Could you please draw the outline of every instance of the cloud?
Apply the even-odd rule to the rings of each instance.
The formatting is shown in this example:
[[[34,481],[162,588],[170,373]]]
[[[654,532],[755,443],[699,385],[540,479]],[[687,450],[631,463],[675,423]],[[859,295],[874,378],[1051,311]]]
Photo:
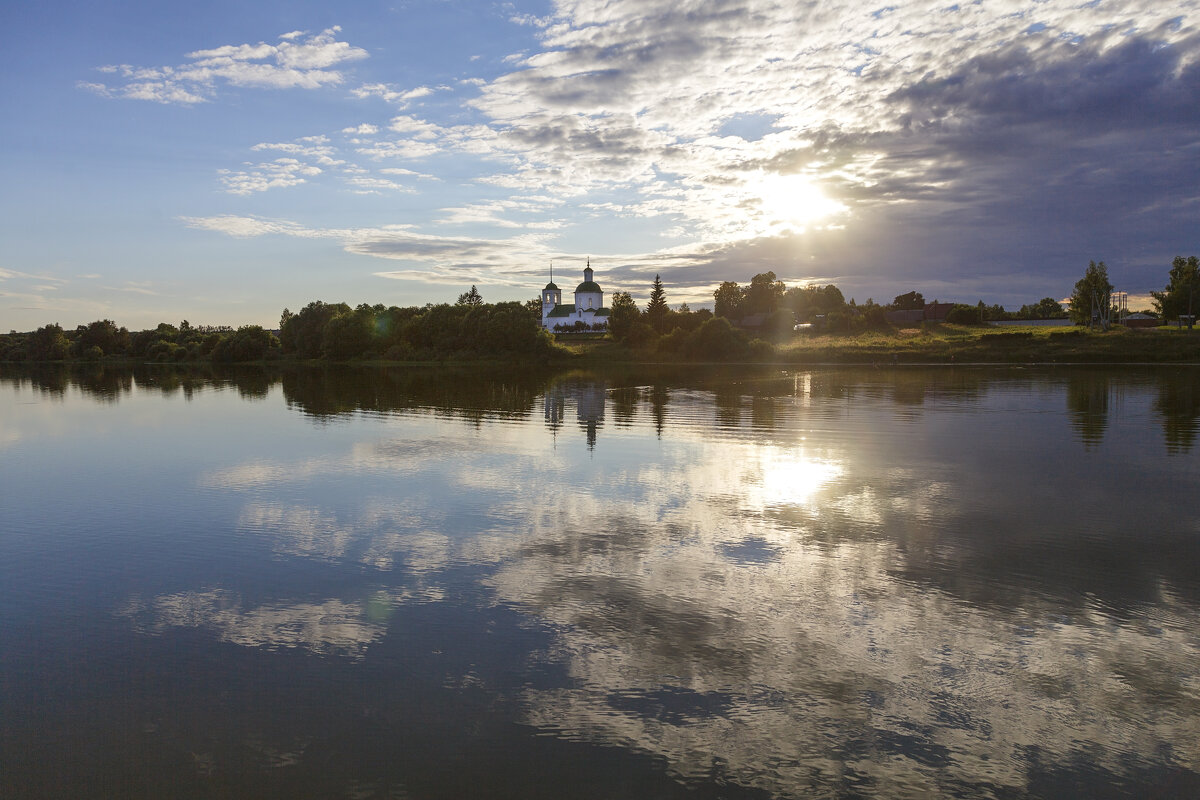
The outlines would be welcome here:
[[[331,599],[319,603],[286,601],[248,607],[237,594],[221,589],[200,590],[159,596],[146,600],[134,595],[117,614],[131,620],[136,630],[146,635],[161,635],[174,628],[195,628],[207,630],[221,640],[242,646],[275,649],[301,648],[316,653],[362,658],[370,645],[382,638],[385,628],[370,618],[363,602]]]
[[[335,39],[341,28],[335,26],[314,35],[297,32],[283,34],[277,44],[229,45],[186,53],[188,61],[181,65],[145,68],[128,65],[100,66],[99,71],[123,80],[112,85],[106,83],[82,82],[78,86],[105,97],[146,100],[167,104],[195,104],[213,99],[221,85],[246,88],[311,89],[340,84],[344,79],[342,73],[332,68],[340,64],[368,58],[368,52]]]
[[[1149,11],[1126,2],[1084,6],[1048,2],[1032,8],[903,5],[877,15],[849,3],[807,7],[767,2],[695,3],[578,2],[559,3],[555,22],[544,28],[541,51],[522,58],[519,68],[486,84],[471,105],[488,115],[499,137],[492,147],[517,159],[517,169],[491,176],[493,186],[542,186],[562,195],[622,191],[636,199],[608,207],[619,214],[634,208],[671,219],[678,235],[730,249],[737,240],[781,241],[754,198],[760,177],[802,175],[849,212],[845,224],[879,244],[862,263],[927,280],[956,272],[968,282],[1010,273],[1016,263],[1033,273],[1066,270],[1087,247],[1127,253],[1130,231],[1142,242],[1175,238],[1194,203],[1198,45],[1183,4],[1164,3]],[[726,125],[747,115],[771,119],[772,127],[744,139]],[[864,271],[829,251],[823,272]],[[889,246],[867,224],[907,239],[910,248]],[[936,236],[901,230],[901,223],[938,232]],[[787,237],[802,247],[814,237]],[[864,285],[887,277],[861,275]],[[1146,259],[1160,268],[1161,252]],[[1043,263],[1027,264],[1036,251]]]
[[[360,99],[366,99],[377,97],[389,103],[402,107],[407,107],[411,101],[432,95],[435,91],[444,90],[448,88],[444,86],[435,87],[421,86],[410,89],[405,89],[389,84],[377,83],[363,85],[350,91],[353,96]]]
[[[355,192],[365,194],[377,194],[383,191],[411,193],[415,190],[389,179],[365,176],[346,177],[346,182]]]
[[[413,101],[448,88],[372,83],[350,90],[353,97],[382,99],[405,112],[340,128],[337,143],[273,145],[285,159],[243,165],[220,174],[228,190],[242,195],[299,184],[335,167],[350,191],[396,191],[395,174],[436,174],[448,162],[465,182],[428,223],[497,228],[496,254],[509,252],[504,229],[536,232],[609,229],[608,242],[638,241],[599,255],[632,278],[667,264],[678,292],[702,299],[717,276],[745,281],[764,268],[790,280],[838,279],[849,294],[887,296],[916,286],[944,297],[1025,302],[1065,292],[1088,258],[1107,258],[1122,288],[1137,292],[1159,287],[1169,256],[1195,246],[1187,233],[1199,207],[1200,41],[1187,2],[1164,2],[1147,9],[1129,0],[1082,5],[1054,0],[1033,6],[905,4],[876,10],[844,1],[805,5],[764,0],[707,3],[696,0],[562,0],[549,17],[513,20],[534,30],[539,45],[511,58],[512,68],[490,80],[468,78],[458,83],[470,96],[454,120],[405,110]],[[477,264],[470,245],[459,256],[417,240],[411,228],[399,241],[391,234],[352,241],[355,252],[391,258]],[[203,51],[196,61],[265,58],[262,44]],[[536,209],[521,199],[536,193],[556,200]],[[297,52],[288,67],[326,63]],[[547,254],[554,239],[537,239]]]
[[[305,183],[307,179],[323,173],[321,168],[289,157],[283,157],[270,162],[266,162],[255,165],[247,164],[248,170],[219,170],[220,178],[230,194],[246,195],[274,188],[295,186]]]
[[[148,296],[160,296],[160,293],[150,288],[152,284],[148,282],[136,282],[128,281],[122,286],[105,286],[103,288],[108,290],[138,294]]]
[[[58,283],[66,283],[65,279],[63,279],[47,275],[33,274],[5,268],[0,268],[0,280],[21,279],[28,279],[40,281],[48,281]]]

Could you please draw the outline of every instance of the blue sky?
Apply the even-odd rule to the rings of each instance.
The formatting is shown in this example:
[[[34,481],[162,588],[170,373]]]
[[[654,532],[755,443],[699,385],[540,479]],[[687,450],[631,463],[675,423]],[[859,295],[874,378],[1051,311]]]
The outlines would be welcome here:
[[[569,285],[589,255],[605,291],[627,290],[644,303],[654,274],[661,272],[671,303],[710,301],[714,285],[771,269],[789,284],[834,282],[849,296],[885,301],[912,288],[942,300],[1001,302],[1010,307],[1068,293],[1090,259],[1105,259],[1115,284],[1136,298],[1164,285],[1172,256],[1200,253],[1200,3],[1188,1],[908,3],[608,0],[503,3],[417,0],[391,3],[28,3],[6,9],[0,69],[0,329],[29,330],[52,321],[72,326],[105,316],[134,329],[186,318],[194,324],[276,324],[280,311],[316,300],[414,305],[448,301],[474,283],[487,300],[529,299],[545,284],[550,262]]]

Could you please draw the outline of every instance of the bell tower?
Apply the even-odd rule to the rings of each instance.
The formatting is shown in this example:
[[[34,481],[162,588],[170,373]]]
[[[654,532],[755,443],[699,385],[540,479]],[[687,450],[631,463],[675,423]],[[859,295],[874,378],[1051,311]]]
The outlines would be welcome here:
[[[553,282],[553,266],[551,261],[550,274],[550,281],[542,291],[542,303],[543,309],[542,314],[543,318],[555,307],[561,304],[561,291],[557,285]]]

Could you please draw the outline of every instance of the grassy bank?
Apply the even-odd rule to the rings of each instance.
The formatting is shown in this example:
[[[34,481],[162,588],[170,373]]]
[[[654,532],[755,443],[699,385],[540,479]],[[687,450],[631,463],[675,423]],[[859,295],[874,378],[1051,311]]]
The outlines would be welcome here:
[[[999,328],[940,324],[883,332],[868,332],[856,335],[819,335],[799,334],[791,340],[774,345],[773,354],[761,353],[761,360],[787,364],[992,363],[1200,363],[1200,332],[1168,328],[1140,329],[1115,328],[1109,332],[1091,331],[1076,327],[1011,327]],[[666,357],[652,345],[641,348],[628,348],[610,341],[573,341],[563,336],[559,341],[576,360],[595,363],[629,361],[639,362],[674,361],[674,356]]]

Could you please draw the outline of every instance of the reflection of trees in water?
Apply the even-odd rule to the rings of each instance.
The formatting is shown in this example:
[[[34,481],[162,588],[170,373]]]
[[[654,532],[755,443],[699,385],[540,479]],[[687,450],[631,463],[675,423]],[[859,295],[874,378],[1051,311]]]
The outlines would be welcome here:
[[[135,387],[143,391],[156,391],[165,397],[181,394],[189,399],[198,391],[211,386],[230,386],[237,389],[241,396],[248,399],[264,398],[279,378],[277,373],[260,367],[244,366],[228,367],[217,370],[206,364],[172,365],[85,364],[53,365],[21,365],[4,376],[0,380],[30,383],[39,390],[60,396],[71,385],[88,397],[105,402],[116,402],[133,392]]]
[[[741,406],[745,395],[742,387],[736,384],[724,384],[716,388],[713,396],[716,412],[716,418],[719,426],[725,430],[735,429],[740,426]]]
[[[609,395],[612,403],[614,420],[618,427],[630,427],[633,423],[636,411],[641,395],[640,386],[626,386],[613,389]]]
[[[290,369],[283,372],[283,388],[287,402],[309,415],[320,417],[343,415],[358,411],[389,412],[422,409],[430,409],[478,424],[490,416],[512,414],[527,416],[533,412],[537,397],[544,391],[548,378],[544,372],[494,371],[478,369],[401,368],[397,367],[373,368],[326,367]]]
[[[18,385],[27,382],[39,391],[56,396],[62,396],[68,387],[74,386],[87,396],[102,402],[117,402],[122,396],[130,393],[133,388],[132,371],[127,367],[114,367],[97,364],[72,365],[36,364],[7,369],[3,380],[13,382]]]
[[[71,384],[69,367],[64,365],[44,364],[14,366],[0,363],[0,384],[10,384],[17,388],[28,384],[38,391],[51,396],[60,397],[64,394],[67,387]]]
[[[1161,376],[1158,382],[1158,395],[1155,402],[1155,408],[1162,417],[1163,431],[1168,453],[1177,454],[1189,452],[1194,444],[1200,424],[1200,369],[1184,369]]]
[[[1072,423],[1085,447],[1090,448],[1099,445],[1102,440],[1107,427],[1110,401],[1111,379],[1110,373],[1090,370],[1084,371],[1072,371],[1069,376],[1067,386],[1067,404],[1071,415]]]
[[[648,395],[651,411],[657,436],[661,438],[665,426],[669,392],[665,385],[655,384]]]
[[[160,365],[140,365],[132,370],[139,389],[159,391],[165,398],[179,394],[190,400],[195,393],[208,387],[230,385],[240,390],[242,384],[253,385],[262,384],[262,395],[256,395],[254,391],[241,391],[240,395],[248,399],[265,395],[270,384],[279,381],[277,377],[269,378],[262,368],[250,367],[233,368],[216,372],[208,365],[193,365],[184,367]]]

